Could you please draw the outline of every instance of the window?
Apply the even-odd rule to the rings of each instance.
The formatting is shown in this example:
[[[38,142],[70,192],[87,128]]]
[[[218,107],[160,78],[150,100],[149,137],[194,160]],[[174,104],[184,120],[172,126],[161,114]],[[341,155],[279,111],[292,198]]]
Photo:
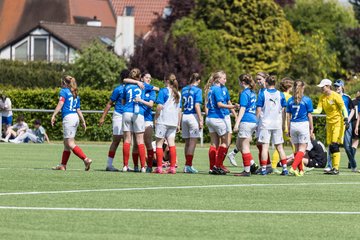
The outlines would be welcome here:
[[[20,46],[15,47],[15,60],[20,60],[27,61],[28,59],[28,41],[24,41],[24,42],[19,45]]]
[[[47,59],[47,39],[45,38],[34,38],[34,54],[33,59],[35,60],[46,61]]]
[[[126,16],[134,16],[134,7],[132,6],[126,6],[124,9],[123,15]]]
[[[55,41],[53,41],[53,61],[56,62],[66,62],[66,48],[62,45]]]
[[[164,19],[168,18],[171,14],[172,12],[172,8],[169,6],[168,6],[164,8],[163,11],[162,18]]]

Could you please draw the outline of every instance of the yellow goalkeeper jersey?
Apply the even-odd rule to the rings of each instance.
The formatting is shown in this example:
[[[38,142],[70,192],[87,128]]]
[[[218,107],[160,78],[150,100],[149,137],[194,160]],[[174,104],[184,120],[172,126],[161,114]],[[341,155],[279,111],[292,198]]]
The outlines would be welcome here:
[[[286,102],[293,96],[291,94],[287,92],[283,92],[284,96],[285,96]]]
[[[345,106],[343,101],[341,95],[333,91],[328,96],[324,94],[321,95],[318,104],[317,109],[315,109],[313,113],[318,114],[320,114],[323,109],[326,115],[326,122],[330,124],[333,124],[341,121],[342,122],[344,118],[343,115],[343,109],[345,109]]]

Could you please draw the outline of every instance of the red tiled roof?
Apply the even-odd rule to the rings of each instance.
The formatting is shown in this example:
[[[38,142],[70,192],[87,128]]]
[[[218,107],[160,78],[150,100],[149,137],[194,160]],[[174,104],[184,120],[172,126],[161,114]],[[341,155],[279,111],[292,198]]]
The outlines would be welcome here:
[[[135,27],[135,34],[138,35],[144,34],[151,29],[151,23],[158,17],[153,13],[157,13],[162,15],[164,8],[169,5],[169,0],[110,0],[111,2],[116,16],[123,16],[124,9],[126,6],[130,6],[134,7]]]
[[[95,16],[98,18],[96,19],[102,21],[102,26],[108,26],[115,27],[116,25],[116,19],[112,11],[112,9],[109,0],[69,0],[70,8],[70,14],[72,17],[76,16],[93,18]],[[74,18],[70,18],[70,23],[74,24],[75,23]]]
[[[99,37],[106,37],[114,41],[115,35],[115,27],[96,27],[77,24],[73,25],[62,23],[44,22],[40,22],[39,26],[50,32],[57,38],[67,44],[77,49],[80,49],[90,42],[95,39],[99,39]]]

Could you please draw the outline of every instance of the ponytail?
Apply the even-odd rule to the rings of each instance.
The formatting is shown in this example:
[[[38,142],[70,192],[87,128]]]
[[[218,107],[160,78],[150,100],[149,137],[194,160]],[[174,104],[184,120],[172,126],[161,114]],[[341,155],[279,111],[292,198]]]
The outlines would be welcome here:
[[[279,85],[279,90],[282,92],[286,92],[293,86],[294,82],[291,78],[287,77],[286,77],[282,79]]]
[[[252,90],[254,90],[256,85],[255,82],[250,74],[241,74],[239,77],[239,81],[241,82],[245,82],[248,86],[249,84],[249,88]]]
[[[272,75],[269,75],[265,80],[266,83],[271,86],[275,86],[276,80],[276,76]]]
[[[304,81],[300,80],[296,80],[294,83],[293,92],[294,101],[296,104],[300,104],[301,100],[303,96],[303,88],[305,85]]]
[[[74,77],[70,76],[67,76],[63,78],[63,84],[68,88],[69,88],[73,96],[73,98],[77,98],[78,94],[78,89],[76,81]]]
[[[175,74],[172,73],[167,76],[166,80],[168,80],[169,87],[170,87],[172,91],[172,95],[174,99],[176,104],[178,104],[180,100],[180,94],[178,90],[178,80],[177,82]]]
[[[141,71],[137,68],[134,68],[130,70],[129,77],[130,78],[134,80],[140,80],[141,75]]]
[[[223,71],[217,71],[219,72],[212,73],[209,78],[207,83],[206,84],[204,88],[205,92],[204,90],[205,97],[204,95],[205,101],[205,105],[207,104],[208,98],[208,93],[210,88],[213,84],[218,83],[219,79],[224,75],[225,75],[225,72]]]
[[[198,73],[193,73],[190,78],[188,82],[188,85],[192,84],[197,81],[200,80],[201,80],[200,74]]]

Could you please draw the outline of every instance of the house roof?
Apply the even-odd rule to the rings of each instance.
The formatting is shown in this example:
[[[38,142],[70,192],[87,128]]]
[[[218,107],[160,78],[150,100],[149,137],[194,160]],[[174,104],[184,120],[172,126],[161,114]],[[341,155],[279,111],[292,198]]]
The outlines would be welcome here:
[[[109,0],[27,0],[0,0],[0,46],[5,45],[32,29],[39,24],[40,21],[56,22],[69,24],[76,23],[76,19],[88,20],[93,19],[95,15],[102,23],[102,26],[107,26],[116,27],[116,19]]]
[[[86,44],[90,43],[93,39],[98,39],[101,37],[106,37],[112,40],[115,38],[115,27],[97,27],[78,24],[70,25],[71,24],[61,23],[47,22],[41,21],[36,27],[23,34],[17,38],[10,42],[4,46],[0,47],[0,49],[7,46],[15,43],[19,41],[25,37],[31,32],[36,29],[41,28],[45,30],[51,34],[56,38],[65,44],[73,48],[78,50],[83,48]]]
[[[116,16],[123,16],[124,11],[125,7],[129,6],[130,7],[134,7],[135,27],[135,35],[143,35],[147,33],[151,28],[151,24],[157,17],[156,13],[162,15],[164,8],[169,5],[169,0],[110,0],[111,2]]]

